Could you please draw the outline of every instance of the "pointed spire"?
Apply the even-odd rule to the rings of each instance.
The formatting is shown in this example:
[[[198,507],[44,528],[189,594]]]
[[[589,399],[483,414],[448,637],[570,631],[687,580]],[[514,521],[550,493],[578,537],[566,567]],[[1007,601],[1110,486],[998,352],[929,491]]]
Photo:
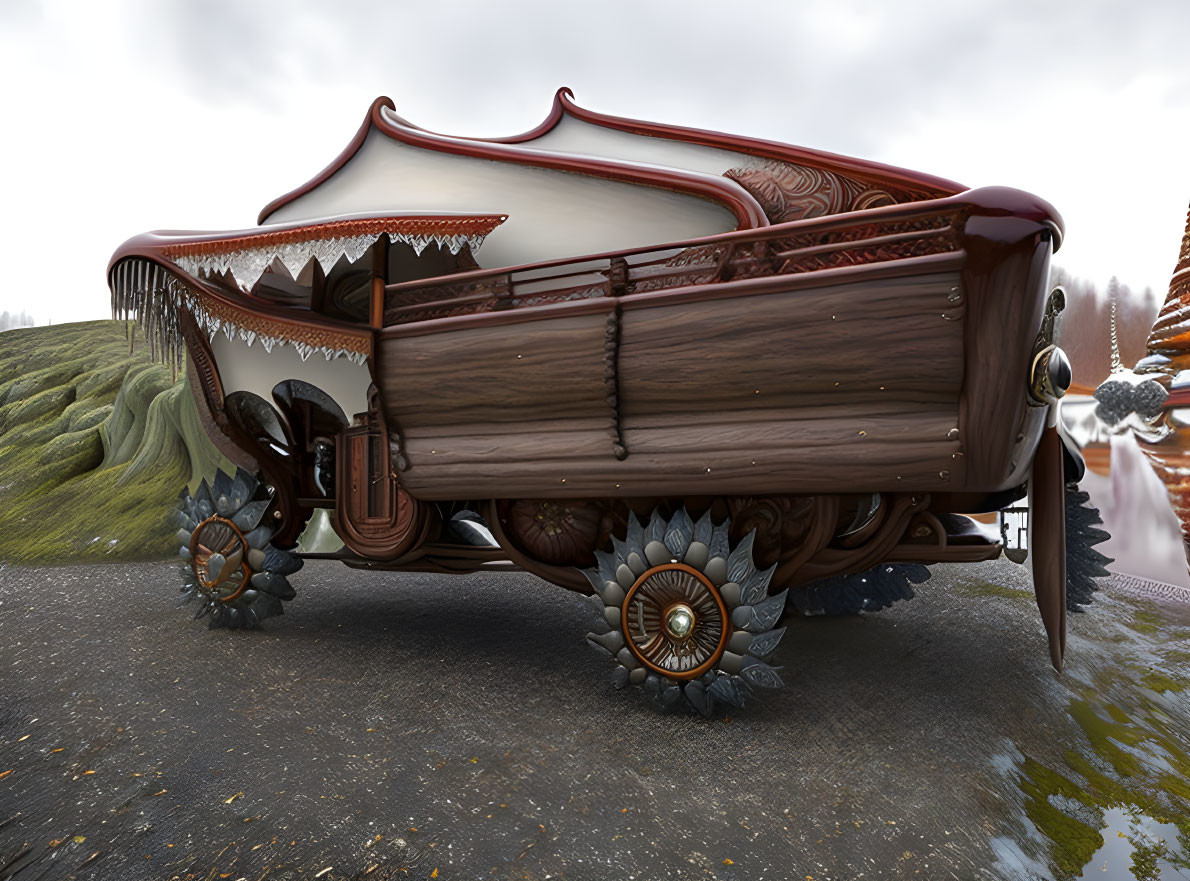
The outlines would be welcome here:
[[[1183,237],[1177,264],[1172,276],[1168,294],[1155,322],[1148,343],[1148,351],[1153,354],[1182,355],[1190,354],[1190,212],[1188,212],[1186,230]]]

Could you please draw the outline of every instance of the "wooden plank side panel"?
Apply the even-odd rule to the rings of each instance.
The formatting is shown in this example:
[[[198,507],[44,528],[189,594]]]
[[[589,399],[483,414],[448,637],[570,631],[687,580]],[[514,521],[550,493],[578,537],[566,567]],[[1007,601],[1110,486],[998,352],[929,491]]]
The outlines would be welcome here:
[[[558,314],[549,319],[504,325],[470,327],[437,333],[381,339],[383,368],[378,379],[388,418],[411,438],[422,429],[451,436],[459,425],[472,434],[479,426],[493,426],[493,431],[547,420],[560,427],[571,420],[608,418],[603,366],[607,316],[615,305],[609,300],[605,311],[576,315]]]
[[[448,462],[449,456],[420,457],[418,465],[402,475],[402,482],[410,493],[425,500],[479,497],[518,498],[615,497],[893,491],[944,491],[963,481],[962,459],[951,458],[959,450],[956,442],[936,441],[856,443],[847,447],[826,443],[760,449],[753,447],[716,448],[710,444],[677,452],[661,438],[650,438],[650,452],[635,451],[621,463],[609,455],[595,457],[574,454],[570,448],[552,450],[552,458],[532,459],[516,456],[523,434],[492,439],[507,455],[482,461]],[[932,423],[939,427],[954,420],[954,411],[934,416]],[[774,427],[792,433],[803,425],[800,420]],[[724,439],[716,434],[714,444]],[[453,439],[443,439],[447,448]]]
[[[1051,240],[1013,218],[984,218],[972,226],[985,234],[968,240],[971,257],[964,274],[964,291],[970,315],[967,343],[968,380],[963,391],[961,407],[964,431],[967,438],[971,490],[995,491],[1018,485],[1024,481],[1031,455],[1021,448],[1023,438],[1035,438],[1045,411],[1028,406],[1028,386],[1033,347],[1047,301]],[[1022,236],[1012,243],[1013,234]]]
[[[762,408],[795,409],[805,405],[807,396],[845,398],[850,394],[879,395],[906,400],[956,400],[963,380],[963,306],[948,299],[960,285],[957,272],[944,272],[721,300],[652,305],[638,309],[625,302],[619,364],[623,416],[627,425],[635,418],[660,414],[705,413],[711,420],[724,410]]]
[[[903,278],[678,304],[655,300],[642,309],[623,301],[620,359],[621,425],[629,456],[620,462],[612,454],[604,369],[607,312],[495,326],[386,340],[384,393],[389,410],[401,426],[411,467],[401,475],[404,487],[420,499],[611,496],[955,489],[965,477],[957,402],[963,379],[963,311],[949,299],[959,280],[953,270]]]

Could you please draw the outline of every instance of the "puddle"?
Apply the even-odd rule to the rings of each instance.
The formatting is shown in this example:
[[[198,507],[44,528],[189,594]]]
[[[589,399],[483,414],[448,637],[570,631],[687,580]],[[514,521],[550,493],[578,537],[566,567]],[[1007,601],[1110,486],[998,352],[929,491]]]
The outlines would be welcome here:
[[[1084,879],[1118,879],[1133,878],[1145,881],[1171,881],[1175,879],[1190,879],[1190,863],[1185,859],[1188,855],[1179,838],[1181,832],[1176,825],[1157,821],[1130,805],[1110,808],[1102,813],[1106,825],[1101,831],[1104,844],[1094,855],[1078,877]]]
[[[1012,835],[993,840],[998,871],[1004,878],[1057,879],[1101,878],[1146,881],[1190,880],[1190,688],[1190,617],[1159,615],[1155,604],[1129,599],[1104,602],[1109,628],[1123,640],[1077,673],[1068,670],[1070,731],[1059,735],[1062,759],[1045,761],[1011,746],[993,763],[1019,811],[1010,821]]]

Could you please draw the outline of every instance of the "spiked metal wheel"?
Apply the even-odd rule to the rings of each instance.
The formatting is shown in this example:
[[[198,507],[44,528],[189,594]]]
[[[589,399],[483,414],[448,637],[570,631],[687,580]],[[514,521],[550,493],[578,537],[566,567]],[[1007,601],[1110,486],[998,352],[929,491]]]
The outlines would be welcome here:
[[[180,556],[186,561],[182,568],[182,606],[197,599],[200,604],[194,618],[210,615],[209,627],[254,629],[266,618],[284,613],[282,602],[296,596],[286,577],[302,567],[302,559],[269,543],[276,529],[268,514],[273,501],[270,493],[250,474],[239,468],[234,478],[218,471],[212,487],[204,480],[194,495],[183,491],[178,515]]]
[[[655,510],[646,528],[631,514],[625,539],[612,538],[613,552],[596,551],[597,567],[583,571],[597,593],[593,599],[600,612],[606,632],[588,634],[591,644],[612,655],[616,663],[612,678],[616,686],[641,685],[652,703],[670,709],[684,700],[708,716],[719,702],[741,708],[755,687],[776,688],[783,684],[777,670],[766,662],[783,636],[784,628],[774,629],[784,610],[785,592],[768,597],[769,583],[775,567],[757,571],[752,561],[753,532],[731,549],[729,542],[729,520],[714,526],[708,511],[695,524],[684,508],[668,519]]]
[[[1077,489],[1077,484],[1068,484],[1065,494],[1066,576],[1066,604],[1068,612],[1080,612],[1093,601],[1093,594],[1099,590],[1098,580],[1109,576],[1111,572],[1105,567],[1114,560],[1096,550],[1095,546],[1110,539],[1110,535],[1103,527],[1103,521],[1099,511],[1091,502],[1089,494]]]
[[[811,616],[829,616],[852,615],[883,610],[898,601],[914,598],[913,585],[920,585],[930,578],[930,570],[922,564],[881,564],[863,573],[835,576],[818,580],[793,591],[789,600],[799,613]]]

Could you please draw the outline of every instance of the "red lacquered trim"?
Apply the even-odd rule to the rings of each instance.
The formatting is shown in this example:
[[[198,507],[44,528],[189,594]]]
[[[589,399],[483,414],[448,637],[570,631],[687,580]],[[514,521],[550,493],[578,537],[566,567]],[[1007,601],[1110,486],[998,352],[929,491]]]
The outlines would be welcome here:
[[[267,228],[256,228],[215,232],[165,230],[146,233],[129,240],[110,258],[109,267],[124,256],[123,249],[133,244],[156,248],[170,260],[183,256],[195,256],[224,253],[247,248],[276,247],[286,244],[317,240],[389,233],[408,236],[486,236],[507,219],[507,215],[409,215],[351,215],[329,218],[313,223],[297,222],[271,225]]]
[[[382,106],[395,109],[393,102],[386,96],[380,96],[373,101],[363,123],[345,149],[329,164],[313,178],[297,188],[275,199],[264,207],[257,218],[258,224],[264,224],[269,216],[284,205],[309,192],[326,181],[349,161],[361,148],[372,125],[372,121]]]
[[[906,169],[832,153],[766,140],[700,129],[683,127],[613,116],[584,109],[575,104],[569,89],[563,88],[556,95],[556,102],[560,103],[565,113],[588,123],[641,135],[682,141],[741,152],[759,157],[824,168],[863,179],[893,182],[931,197],[945,197],[963,192],[968,188],[956,182]]]
[[[357,154],[372,127],[392,139],[411,146],[449,154],[557,170],[663,189],[698,197],[720,204],[733,213],[740,229],[751,229],[769,225],[760,203],[735,182],[711,175],[634,164],[599,158],[550,153],[498,142],[460,139],[431,133],[411,125],[397,115],[390,99],[383,97],[373,102],[364,123],[346,149],[314,179],[265,206],[258,218],[261,224],[278,209],[315,189],[348,163]]]

